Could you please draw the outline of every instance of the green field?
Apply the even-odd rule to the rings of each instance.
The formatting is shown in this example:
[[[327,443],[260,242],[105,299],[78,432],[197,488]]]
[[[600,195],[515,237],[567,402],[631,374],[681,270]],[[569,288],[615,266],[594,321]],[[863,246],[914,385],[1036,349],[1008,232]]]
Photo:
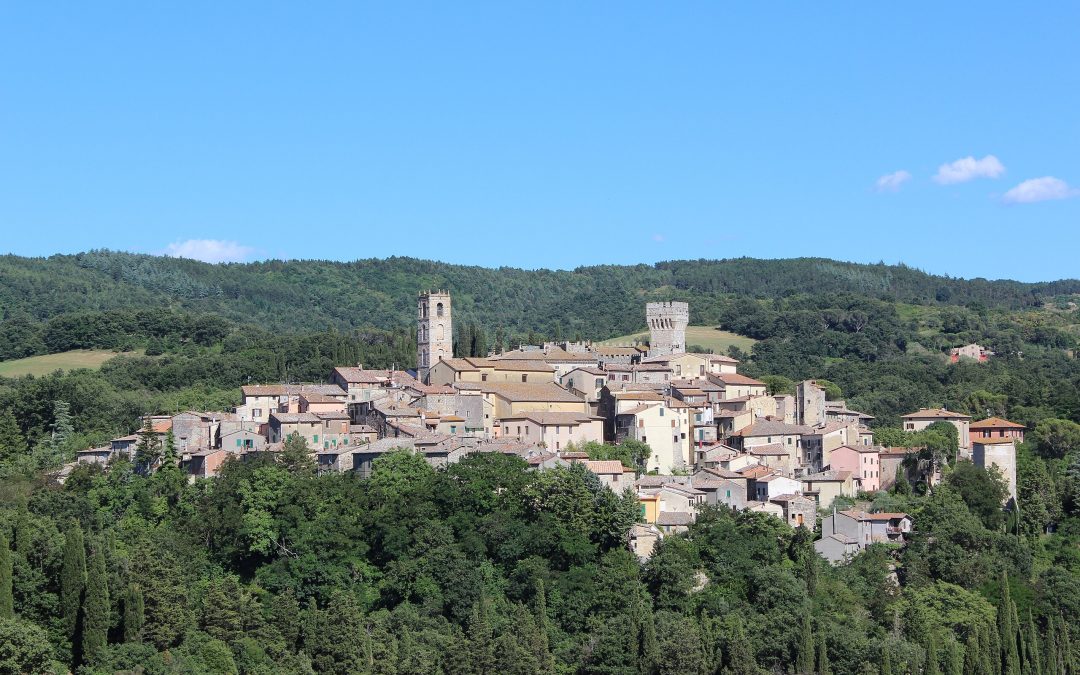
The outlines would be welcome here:
[[[69,370],[81,368],[97,369],[106,361],[116,356],[116,352],[105,350],[75,350],[67,352],[37,356],[0,362],[0,377],[16,377],[31,374],[37,376],[48,374],[58,370]]]
[[[733,345],[744,351],[748,352],[756,341],[751,338],[720,330],[710,326],[689,326],[686,330],[686,341],[688,346],[696,345],[706,349],[711,349],[714,353],[725,354],[729,346]],[[647,341],[650,333],[646,332],[622,336],[606,340],[601,344],[617,344]]]

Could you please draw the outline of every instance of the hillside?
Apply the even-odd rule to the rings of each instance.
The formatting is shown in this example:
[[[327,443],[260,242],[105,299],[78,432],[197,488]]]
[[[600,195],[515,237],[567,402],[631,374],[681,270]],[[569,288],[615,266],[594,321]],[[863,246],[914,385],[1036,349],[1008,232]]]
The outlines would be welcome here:
[[[0,361],[0,377],[17,377],[25,375],[44,375],[59,370],[67,370],[83,368],[96,369],[117,355],[115,352],[103,350],[73,350],[68,352],[57,353],[4,361]]]
[[[845,295],[925,306],[1021,310],[1068,302],[1080,292],[1078,279],[1029,284],[1011,281],[966,280],[928,274],[903,266],[853,264],[821,259],[757,260],[749,258],[666,262],[654,265],[581,267],[571,271],[531,270],[464,266],[400,257],[342,262],[314,261],[270,261],[246,264],[211,265],[190,260],[105,251],[44,258],[0,257],[0,344],[19,343],[34,326],[63,315],[114,310],[170,310],[181,313],[212,314],[234,323],[254,324],[267,329],[291,331],[366,328],[392,330],[411,327],[416,292],[430,288],[449,288],[454,294],[455,317],[462,323],[475,322],[492,333],[501,327],[509,335],[540,335],[607,339],[641,330],[645,301],[652,299],[689,300],[693,325],[718,325],[731,298],[785,299],[804,294]],[[43,352],[40,348],[21,354],[2,346],[0,359]]]

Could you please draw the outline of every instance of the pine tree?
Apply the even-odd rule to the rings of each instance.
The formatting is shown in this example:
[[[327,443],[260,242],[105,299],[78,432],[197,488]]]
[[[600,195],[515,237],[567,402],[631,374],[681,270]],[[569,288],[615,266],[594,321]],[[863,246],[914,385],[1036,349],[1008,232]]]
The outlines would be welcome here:
[[[813,672],[814,664],[814,652],[815,646],[812,629],[810,616],[810,612],[806,611],[802,613],[802,622],[799,640],[797,644],[796,663],[796,672],[802,674],[809,674]]]
[[[0,530],[0,619],[14,619],[13,576],[12,557],[6,535]]]
[[[10,410],[5,410],[0,415],[0,463],[12,460],[26,453],[27,445],[24,437],[13,414]]]
[[[66,636],[70,641],[73,651],[81,646],[81,616],[86,580],[86,562],[83,532],[77,521],[73,521],[65,536],[60,585],[61,612]],[[73,653],[73,662],[77,665],[80,661],[77,653]]]
[[[818,646],[817,675],[831,675],[831,670],[827,650],[827,646],[824,632],[819,632]]]
[[[84,607],[83,656],[91,660],[105,648],[110,624],[110,606],[104,548],[98,541],[91,555],[87,577]]]
[[[1071,636],[1068,624],[1060,614],[1058,614],[1058,637],[1061,645],[1060,650],[1062,666],[1062,672],[1068,675],[1076,675],[1076,670],[1073,658],[1073,651],[1071,645]]]
[[[134,643],[140,641],[145,617],[144,597],[141,589],[136,584],[130,584],[127,590],[123,605],[123,639],[125,643]]]
[[[243,632],[243,623],[240,609],[241,589],[235,577],[231,577],[217,578],[209,582],[203,604],[200,622],[203,629],[210,636],[231,644],[239,639]]]
[[[808,547],[808,550],[803,552],[804,574],[808,594],[812,599],[816,593],[817,581],[817,567],[818,557],[815,551]]]

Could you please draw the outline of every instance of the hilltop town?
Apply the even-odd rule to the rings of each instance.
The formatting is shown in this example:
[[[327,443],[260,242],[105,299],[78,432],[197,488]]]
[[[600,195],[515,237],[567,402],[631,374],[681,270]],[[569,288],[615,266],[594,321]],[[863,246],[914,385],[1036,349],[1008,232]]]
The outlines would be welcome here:
[[[320,383],[252,384],[241,387],[242,403],[233,410],[146,416],[142,431],[78,453],[77,462],[107,464],[118,456],[137,461],[141,444],[159,447],[170,436],[180,465],[191,480],[215,477],[226,461],[282,451],[290,439],[305,444],[320,473],[351,472],[367,478],[379,456],[402,448],[420,454],[435,468],[478,452],[519,455],[535,471],[581,463],[616,493],[631,489],[640,503],[640,521],[628,535],[629,546],[644,560],[664,535],[686,531],[702,503],[771,514],[793,527],[817,528],[819,514],[826,514],[815,549],[830,562],[841,562],[873,542],[903,543],[914,526],[910,515],[834,508],[838,498],[869,500],[911,471],[910,449],[875,445],[867,414],[849,409],[844,400],[828,400],[824,388],[810,380],[797,383],[794,395],[769,393],[766,383],[738,373],[739,360],[724,355],[686,351],[687,302],[649,302],[644,309],[650,336],[648,345],[604,345],[587,342],[546,342],[473,358],[453,358],[453,310],[449,291],[420,293],[416,312],[417,370],[366,369],[362,364],[340,364]],[[993,417],[973,424],[970,416],[942,409],[923,409],[903,416],[905,431],[918,432],[939,421],[955,426],[959,457],[1001,472],[1012,500],[1016,498],[1016,444],[1023,441],[1023,426]],[[148,472],[157,468],[152,458],[141,467]]]

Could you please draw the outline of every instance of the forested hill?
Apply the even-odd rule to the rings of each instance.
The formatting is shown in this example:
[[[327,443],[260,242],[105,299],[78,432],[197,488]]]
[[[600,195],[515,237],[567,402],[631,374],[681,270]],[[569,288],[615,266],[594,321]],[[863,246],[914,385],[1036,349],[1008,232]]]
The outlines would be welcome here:
[[[1011,281],[964,280],[932,275],[904,266],[854,264],[823,259],[758,260],[749,258],[667,262],[654,265],[582,267],[571,271],[529,270],[465,266],[401,257],[350,262],[300,261],[213,265],[190,260],[108,251],[92,251],[75,255],[59,255],[46,258],[0,257],[0,319],[40,322],[65,314],[121,309],[171,309],[191,313],[211,313],[232,321],[288,331],[363,328],[393,329],[411,325],[416,292],[431,288],[449,288],[454,294],[455,317],[476,322],[490,330],[501,327],[511,333],[536,331],[542,335],[601,339],[640,329],[644,323],[643,303],[650,298],[690,300],[692,324],[719,323],[726,297],[783,298],[800,294],[851,294],[888,301],[925,305],[976,305],[991,309],[1027,309],[1061,296],[1080,293],[1080,279],[1029,284]]]

